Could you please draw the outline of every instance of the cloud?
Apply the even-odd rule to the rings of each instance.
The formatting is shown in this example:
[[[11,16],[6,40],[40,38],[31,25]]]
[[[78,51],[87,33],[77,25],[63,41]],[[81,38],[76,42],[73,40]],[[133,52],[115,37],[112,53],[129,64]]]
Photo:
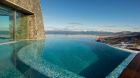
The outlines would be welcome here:
[[[80,31],[100,31],[111,32],[115,32],[128,31],[136,32],[140,32],[140,27],[134,27],[130,26],[132,27],[128,26],[99,26],[101,25],[93,26],[88,26],[81,24],[83,25],[80,24],[79,26],[79,23],[70,23],[69,25],[61,26],[47,26],[47,28],[45,29],[50,30],[67,30]]]

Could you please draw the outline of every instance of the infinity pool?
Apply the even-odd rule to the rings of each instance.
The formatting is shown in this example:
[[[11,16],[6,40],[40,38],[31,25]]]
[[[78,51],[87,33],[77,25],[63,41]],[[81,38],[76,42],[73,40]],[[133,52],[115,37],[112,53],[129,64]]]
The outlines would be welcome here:
[[[50,35],[52,36],[47,36],[46,40],[32,41],[21,41],[14,44],[5,45],[1,45],[0,48],[0,78],[28,78],[26,77],[33,78],[104,78],[108,75],[119,65],[132,53],[124,51],[114,48],[113,48],[103,43],[99,43],[95,41],[95,38],[91,37],[73,36],[60,36]]]

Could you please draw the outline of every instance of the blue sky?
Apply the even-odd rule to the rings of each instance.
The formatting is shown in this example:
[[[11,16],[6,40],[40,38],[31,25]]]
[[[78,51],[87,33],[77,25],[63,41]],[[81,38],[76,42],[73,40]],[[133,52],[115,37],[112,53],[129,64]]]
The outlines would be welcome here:
[[[72,30],[97,31],[109,31],[113,32],[126,31],[140,31],[140,0],[42,0],[42,6],[43,14],[45,25],[45,29],[48,30]]]

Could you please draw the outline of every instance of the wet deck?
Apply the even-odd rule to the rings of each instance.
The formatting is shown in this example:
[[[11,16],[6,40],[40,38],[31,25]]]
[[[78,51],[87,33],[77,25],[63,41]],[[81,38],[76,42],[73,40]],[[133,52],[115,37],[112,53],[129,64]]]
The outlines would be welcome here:
[[[120,76],[119,78],[140,78],[140,53],[135,56],[135,57],[130,63]]]

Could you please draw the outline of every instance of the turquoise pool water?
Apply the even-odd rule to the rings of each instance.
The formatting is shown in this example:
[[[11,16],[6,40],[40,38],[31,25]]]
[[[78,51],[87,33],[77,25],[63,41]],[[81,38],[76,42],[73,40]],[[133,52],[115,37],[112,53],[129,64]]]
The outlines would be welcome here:
[[[113,48],[105,44],[96,42],[95,38],[91,37],[73,36],[65,36],[67,35],[62,36],[50,35],[49,37],[48,35],[46,40],[34,41],[24,41],[9,45],[4,45],[0,47],[0,51],[1,55],[0,60],[0,73],[4,74],[1,76],[0,74],[0,78],[17,78],[21,77],[26,78],[26,77],[35,78],[104,78],[115,69],[118,65],[122,63],[122,61],[128,57],[131,53]]]

